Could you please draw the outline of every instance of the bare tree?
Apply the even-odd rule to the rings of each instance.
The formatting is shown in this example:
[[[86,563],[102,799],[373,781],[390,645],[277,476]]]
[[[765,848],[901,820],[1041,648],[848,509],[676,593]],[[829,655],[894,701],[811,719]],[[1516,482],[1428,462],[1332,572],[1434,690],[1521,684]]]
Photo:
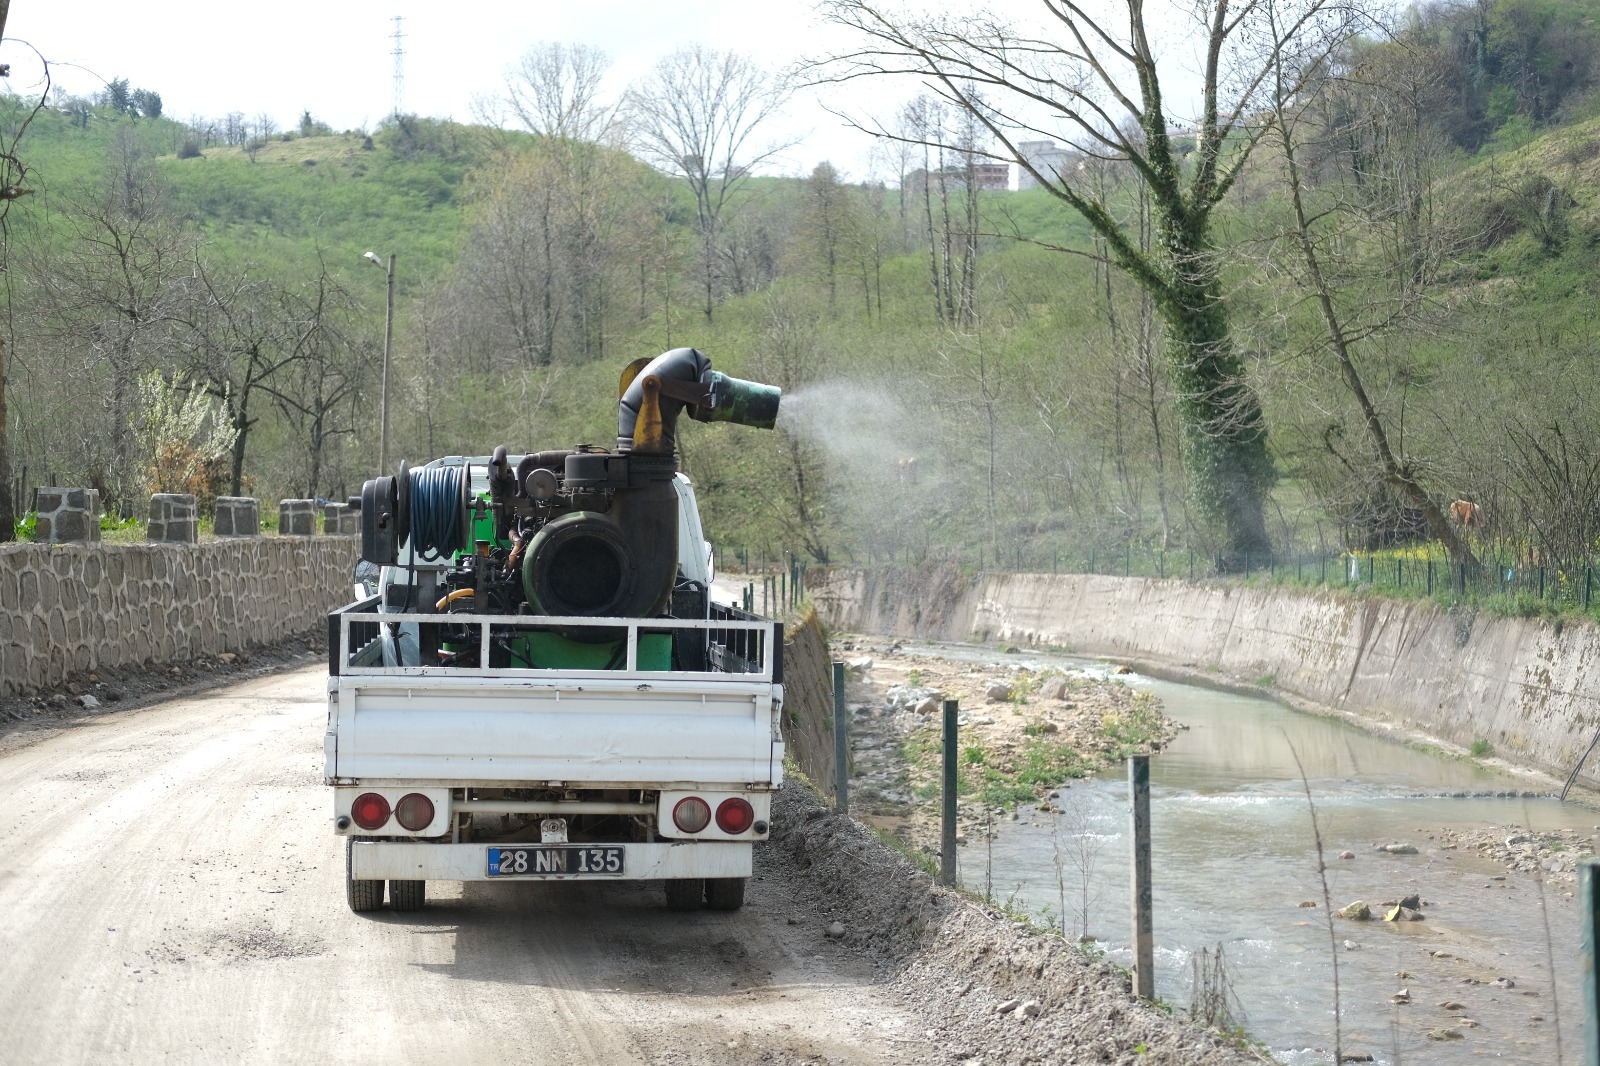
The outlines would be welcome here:
[[[298,434],[304,450],[303,485],[309,498],[328,488],[343,489],[343,471],[333,468],[333,450],[337,443],[357,432],[359,405],[367,379],[369,356],[375,345],[357,332],[358,306],[352,297],[328,271],[320,262],[318,275],[300,291],[287,294],[286,308],[293,317],[295,351],[270,391],[280,412]]]
[[[648,76],[628,93],[627,104],[632,136],[639,151],[667,171],[684,177],[694,197],[697,223],[702,243],[704,314],[708,322],[714,313],[720,228],[737,192],[747,181],[754,169],[788,146],[780,144],[755,145],[755,134],[786,102],[791,90],[746,56],[695,45],[662,58]]]
[[[43,109],[51,91],[50,68],[47,61],[44,65],[44,85],[37,101],[5,139],[4,150],[0,152],[0,269],[10,269],[10,229],[5,224],[12,202],[31,192],[24,183],[28,171],[16,151],[22,137],[35,116]],[[9,385],[8,372],[7,337],[0,337],[0,542],[11,541],[15,535],[16,508],[11,489],[11,466],[8,433],[9,418],[7,404]],[[0,0],[0,40],[4,40],[4,31],[10,0]]]
[[[599,357],[604,351],[623,245],[634,243],[649,212],[639,195],[639,181],[647,172],[612,143],[618,130],[617,107],[601,98],[602,80],[610,62],[602,51],[584,46],[546,43],[529,50],[507,73],[503,96],[480,102],[480,109],[496,122],[512,121],[536,136],[532,144],[506,140],[495,164],[482,170],[474,186],[477,212],[472,251],[463,260],[458,274],[487,304],[495,325],[510,328],[516,352],[536,366],[551,363],[560,348],[581,359]]]
[[[229,474],[231,495],[242,494],[248,442],[259,420],[258,393],[271,395],[282,370],[306,355],[307,336],[319,323],[302,315],[299,297],[269,280],[256,278],[248,267],[236,273],[219,273],[198,257],[189,277],[177,279],[190,293],[178,315],[180,327],[174,338],[187,364],[187,373],[223,405],[233,432]]]
[[[1166,362],[1175,387],[1185,463],[1197,513],[1233,550],[1268,553],[1264,503],[1275,476],[1268,450],[1265,418],[1233,340],[1213,225],[1213,211],[1226,196],[1266,129],[1258,116],[1283,47],[1330,10],[1332,0],[1301,0],[1292,17],[1280,23],[1264,19],[1260,0],[1205,0],[1192,8],[1202,80],[1192,155],[1187,161],[1170,128],[1164,82],[1167,70],[1152,41],[1152,20],[1163,17],[1137,0],[1124,0],[1125,24],[1097,17],[1074,0],[1041,0],[1043,27],[1012,28],[987,15],[919,16],[893,11],[874,0],[829,0],[822,6],[829,21],[858,33],[863,44],[825,65],[822,75],[836,79],[912,77],[986,127],[999,146],[994,154],[1012,160],[1086,220],[1105,242],[1105,255],[1151,293],[1166,328]],[[1150,250],[1141,249],[1123,221],[1088,194],[1074,174],[1038,166],[1017,148],[1024,136],[1064,140],[1080,154],[1128,160],[1149,187],[1157,239]]]
[[[604,51],[586,45],[545,42],[532,47],[506,72],[504,100],[516,121],[531,133],[544,137],[600,141],[610,132],[615,116],[615,107],[601,102],[601,83],[611,61]]]
[[[1269,124],[1282,156],[1293,221],[1290,239],[1299,257],[1299,270],[1293,273],[1299,288],[1315,303],[1324,331],[1317,348],[1332,358],[1341,381],[1357,405],[1366,437],[1381,478],[1424,517],[1429,534],[1441,541],[1456,563],[1477,566],[1477,559],[1422,481],[1422,464],[1398,447],[1389,421],[1369,391],[1357,360],[1360,346],[1411,317],[1417,309],[1421,287],[1432,271],[1422,228],[1425,183],[1414,176],[1397,184],[1401,194],[1384,205],[1379,216],[1403,218],[1393,248],[1398,269],[1392,292],[1378,298],[1371,285],[1357,282],[1343,291],[1329,263],[1338,264],[1340,245],[1349,245],[1354,225],[1370,234],[1372,227],[1361,224],[1366,212],[1339,198],[1325,211],[1307,205],[1311,194],[1301,168],[1300,155],[1303,143],[1328,129],[1309,122],[1303,90],[1343,41],[1337,32],[1321,40],[1305,42],[1292,57],[1311,74],[1302,76],[1286,62],[1280,62],[1271,73],[1272,105]],[[1269,0],[1262,6],[1269,21],[1278,18],[1279,13]],[[1397,96],[1407,91],[1403,82]]]
[[[36,321],[35,342],[53,345],[58,373],[75,374],[82,392],[99,399],[101,421],[88,409],[81,410],[82,454],[92,472],[91,481],[106,502],[127,506],[135,478],[130,425],[140,375],[165,360],[174,316],[184,291],[173,282],[191,269],[195,238],[171,219],[164,206],[164,191],[125,126],[114,140],[103,181],[98,187],[75,194],[65,218],[69,242],[63,251],[40,248],[32,256],[27,271]]]
[[[791,543],[797,541],[817,562],[828,562],[828,530],[832,517],[824,496],[828,480],[820,448],[802,435],[788,431],[781,433],[782,475],[760,479],[751,488],[782,526]],[[761,379],[779,385],[789,394],[825,377],[829,357],[817,337],[816,322],[785,296],[775,294],[770,300],[754,367]]]

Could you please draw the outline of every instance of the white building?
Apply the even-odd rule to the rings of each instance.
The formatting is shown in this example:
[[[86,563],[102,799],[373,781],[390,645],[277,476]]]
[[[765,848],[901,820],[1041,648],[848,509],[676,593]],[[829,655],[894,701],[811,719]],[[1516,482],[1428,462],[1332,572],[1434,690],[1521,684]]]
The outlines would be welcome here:
[[[1048,178],[1056,174],[1063,174],[1076,167],[1073,153],[1067,149],[1059,147],[1052,140],[1020,142],[1016,146],[1018,151],[1031,167],[1040,174]],[[1019,166],[1017,188],[1021,190],[1036,187],[1039,183],[1026,167]]]

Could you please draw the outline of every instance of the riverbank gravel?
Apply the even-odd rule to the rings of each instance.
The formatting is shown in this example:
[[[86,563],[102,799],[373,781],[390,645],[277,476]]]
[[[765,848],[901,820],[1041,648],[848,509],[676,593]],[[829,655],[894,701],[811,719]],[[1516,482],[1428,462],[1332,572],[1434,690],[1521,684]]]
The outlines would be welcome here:
[[[1534,831],[1515,825],[1492,825],[1474,829],[1443,828],[1430,831],[1425,837],[1443,851],[1460,850],[1474,853],[1499,863],[1512,872],[1542,878],[1546,883],[1569,887],[1576,884],[1578,863],[1595,856],[1599,824],[1591,834],[1561,829]]]
[[[942,701],[957,700],[963,779],[971,783],[959,804],[960,843],[989,834],[1034,806],[1049,808],[1073,779],[1120,767],[1125,754],[1159,752],[1184,728],[1161,712],[1159,699],[1122,679],[1127,667],[1043,671],[1000,659],[956,660],[905,648],[897,642],[842,638],[835,655],[853,666],[846,692],[851,714],[851,774],[854,810],[869,823],[931,854],[938,848]],[[992,797],[1009,792],[1005,803]]]

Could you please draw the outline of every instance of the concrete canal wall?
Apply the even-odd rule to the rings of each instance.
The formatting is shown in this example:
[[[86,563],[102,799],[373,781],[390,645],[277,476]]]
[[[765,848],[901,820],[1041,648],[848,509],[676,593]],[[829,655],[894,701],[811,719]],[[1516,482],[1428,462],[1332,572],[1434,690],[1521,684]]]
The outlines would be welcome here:
[[[1565,778],[1600,730],[1600,629],[1591,624],[1488,617],[1466,609],[1307,589],[1085,575],[985,574],[969,580],[953,569],[868,571],[841,569],[808,573],[808,591],[825,621],[836,630],[1057,647],[1076,653],[1114,657],[1252,685],[1306,709],[1346,715],[1371,727],[1422,734],[1464,748],[1487,739],[1496,755],[1514,764]],[[1600,787],[1599,754],[1586,763],[1577,781],[1589,788]]]

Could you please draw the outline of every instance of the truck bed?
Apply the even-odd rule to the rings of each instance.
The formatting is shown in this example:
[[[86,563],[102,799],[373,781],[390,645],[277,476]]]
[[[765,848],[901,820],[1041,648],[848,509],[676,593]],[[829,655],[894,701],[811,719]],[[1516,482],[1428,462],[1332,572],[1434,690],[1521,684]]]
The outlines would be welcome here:
[[[495,783],[560,781],[592,788],[631,783],[712,782],[749,783],[770,782],[779,740],[774,734],[770,683],[632,679],[520,679],[472,673],[465,677],[338,678],[329,686],[338,703],[329,764],[330,784],[378,779]]]
[[[496,786],[559,782],[573,788],[668,787],[686,783],[770,787],[781,780],[781,625],[716,607],[723,617],[706,620],[561,618],[379,613],[374,601],[360,601],[330,616],[329,726],[325,740],[325,778],[330,785],[395,782]],[[626,634],[627,653],[617,669],[544,669],[488,665],[494,641],[534,628],[569,633],[595,627]],[[378,627],[405,625],[475,627],[482,632],[478,662],[463,666],[383,666]],[[704,670],[639,670],[637,646],[641,632],[704,635]]]

